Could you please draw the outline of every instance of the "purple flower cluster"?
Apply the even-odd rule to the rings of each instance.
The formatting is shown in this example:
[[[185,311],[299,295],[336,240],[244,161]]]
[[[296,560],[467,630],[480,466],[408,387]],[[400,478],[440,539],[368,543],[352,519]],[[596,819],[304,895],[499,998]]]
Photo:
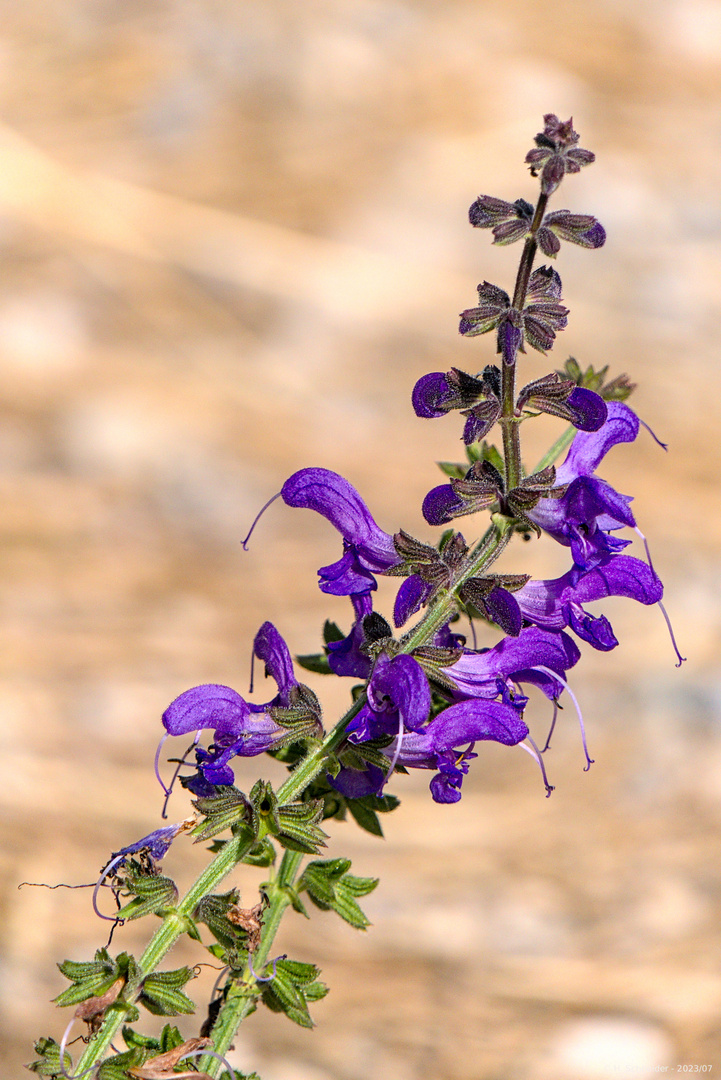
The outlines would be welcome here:
[[[629,391],[628,383],[617,379],[600,395],[601,376],[583,377],[574,361],[515,390],[516,355],[528,346],[545,353],[567,323],[560,276],[550,265],[532,269],[536,249],[555,259],[563,240],[588,248],[602,247],[606,233],[595,217],[558,210],[546,214],[547,199],[565,177],[593,161],[593,153],[580,148],[573,124],[548,113],[526,161],[542,188],[537,206],[480,195],[469,211],[472,226],[492,229],[495,243],[525,242],[513,296],[485,280],[478,288],[478,305],[461,313],[460,332],[469,338],[494,331],[503,369],[491,364],[475,377],[458,370],[428,373],[417,382],[411,399],[417,416],[429,419],[460,411],[471,467],[428,492],[421,509],[427,522],[435,527],[484,510],[499,514],[506,524],[495,526],[497,539],[512,530],[545,533],[570,550],[571,568],[555,580],[529,580],[527,575],[487,574],[495,553],[474,560],[460,532],[446,535],[437,549],[402,533],[388,534],[376,522],[357,490],[339,474],[323,468],[302,468],[287,479],[278,495],[288,507],[312,510],[327,519],[343,538],[342,557],[318,570],[320,591],[350,598],[354,619],[348,635],[331,635],[322,664],[334,674],[363,680],[364,686],[338,752],[341,766],[328,782],[348,799],[380,794],[395,767],[431,769],[431,793],[437,802],[458,802],[475,744],[486,740],[514,746],[528,739],[540,762],[524,718],[526,685],[534,686],[555,703],[567,686],[566,675],[580,657],[577,638],[604,652],[619,644],[607,617],[590,612],[585,605],[612,596],[624,596],[644,604],[660,603],[663,588],[651,565],[623,553],[630,541],[617,535],[622,528],[636,528],[630,500],[596,474],[611,447],[637,439],[639,419],[619,398]],[[210,748],[196,747],[197,773],[185,783],[198,795],[233,781],[232,758],[272,751],[292,739],[282,711],[292,712],[305,689],[297,682],[288,648],[276,629],[266,622],[255,637],[254,652],[279,687],[276,696],[264,705],[251,704],[229,687],[212,684],[190,689],[171,704],[162,719],[169,736],[213,731]],[[575,426],[576,432],[564,462],[528,476],[522,472],[517,422],[543,411]],[[396,629],[426,605],[444,604],[430,631],[396,639],[389,624],[372,609],[378,574],[402,578],[393,609]],[[482,617],[504,634],[492,648],[467,648],[465,638],[451,632],[450,622],[459,612]],[[499,420],[504,426],[504,460],[480,441]]]

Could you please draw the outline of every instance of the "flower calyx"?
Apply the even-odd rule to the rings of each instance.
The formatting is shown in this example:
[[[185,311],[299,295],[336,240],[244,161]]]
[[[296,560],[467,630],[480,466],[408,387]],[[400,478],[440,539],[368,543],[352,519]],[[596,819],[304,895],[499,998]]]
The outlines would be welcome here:
[[[517,414],[528,408],[553,415],[566,420],[581,430],[596,431],[604,424],[607,418],[607,408],[602,398],[594,391],[578,386],[570,379],[563,378],[559,372],[553,372],[528,384],[520,391],[516,403]]]
[[[486,195],[480,195],[469,209],[469,222],[476,228],[492,228],[494,244],[507,245],[523,238],[533,231],[534,207],[522,198],[512,203]],[[535,238],[546,257],[554,258],[559,252],[562,240],[590,249],[600,248],[605,243],[606,231],[593,215],[578,214],[562,209],[545,215],[535,230]]]
[[[514,637],[519,636],[523,623],[523,617],[518,603],[512,593],[522,588],[530,578],[530,575],[491,575],[483,577],[474,577],[467,580],[458,593],[466,607],[473,609],[483,618],[497,625],[507,634]]]
[[[632,383],[626,374],[621,374],[607,381],[608,365],[596,372],[591,364],[583,371],[575,358],[569,357],[563,368],[557,372],[560,378],[571,380],[576,386],[593,391],[602,397],[604,401],[625,401],[636,388],[636,384]]]
[[[562,284],[559,274],[550,266],[540,266],[530,275],[523,312],[512,307],[510,297],[502,289],[485,281],[478,286],[479,306],[461,312],[459,331],[462,335],[472,337],[497,329],[497,352],[502,354],[505,363],[513,364],[516,351],[525,352],[525,342],[541,353],[552,347],[557,332],[567,326],[568,309],[560,304]]]
[[[540,536],[538,528],[527,516],[529,511],[533,510],[541,499],[546,498],[560,499],[565,493],[567,485],[555,485],[556,469],[551,465],[540,471],[523,478],[517,487],[513,488],[505,497],[506,516],[514,518],[526,528],[531,528]]]
[[[582,167],[595,161],[595,155],[590,151],[578,147],[579,135],[573,128],[572,118],[563,123],[555,114],[544,114],[544,130],[535,136],[536,147],[527,153],[525,160],[530,167],[531,175],[541,177],[541,192],[548,195],[558,188],[566,173],[578,173]]]

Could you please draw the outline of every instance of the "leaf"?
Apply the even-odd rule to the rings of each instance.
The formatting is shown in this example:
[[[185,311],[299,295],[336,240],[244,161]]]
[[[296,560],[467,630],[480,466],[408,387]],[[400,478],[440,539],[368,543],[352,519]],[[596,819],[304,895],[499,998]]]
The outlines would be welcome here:
[[[319,1000],[327,994],[327,987],[316,981],[320,971],[313,965],[285,959],[276,962],[276,974],[270,983],[265,984],[262,993],[263,1003],[274,1012],[282,1012],[295,1023],[302,1027],[310,1028],[314,1026],[308,1010],[308,1002]]]
[[[147,1010],[155,1015],[167,1015],[192,1014],[195,1010],[195,1003],[179,989],[195,976],[193,970],[187,967],[183,967],[172,971],[151,973],[143,980],[142,987],[138,1000]]]
[[[66,1050],[62,1065],[60,1058],[60,1046],[53,1038],[40,1038],[34,1045],[34,1049],[40,1060],[33,1062],[27,1066],[28,1070],[47,1078],[62,1077],[63,1067],[68,1075],[72,1073],[72,1057]]]
[[[356,929],[365,929],[371,924],[356,901],[354,897],[367,895],[378,885],[378,879],[357,877],[346,873],[351,865],[350,859],[336,859],[310,862],[306,867],[298,883],[299,891],[305,889],[313,903],[322,910],[333,910],[342,918]]]

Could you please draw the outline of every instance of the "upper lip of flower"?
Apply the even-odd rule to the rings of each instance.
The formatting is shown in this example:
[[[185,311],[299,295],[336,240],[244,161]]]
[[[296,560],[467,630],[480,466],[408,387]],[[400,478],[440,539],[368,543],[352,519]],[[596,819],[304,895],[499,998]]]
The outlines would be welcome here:
[[[280,494],[287,506],[311,509],[325,517],[341,534],[344,540],[344,555],[335,563],[321,568],[321,590],[338,595],[350,595],[369,591],[376,588],[374,574],[383,573],[400,562],[393,543],[393,537],[378,526],[365,503],[353,485],[333,471],[321,468],[306,468],[296,472],[285,481]]]

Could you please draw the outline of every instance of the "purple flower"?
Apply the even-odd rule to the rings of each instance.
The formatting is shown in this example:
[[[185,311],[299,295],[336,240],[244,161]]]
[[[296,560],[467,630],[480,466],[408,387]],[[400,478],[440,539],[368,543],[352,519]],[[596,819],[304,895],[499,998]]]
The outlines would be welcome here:
[[[148,835],[112,854],[115,866],[121,859],[123,863],[128,856],[142,852],[147,852],[150,858],[155,862],[159,862],[166,854],[176,836],[188,827],[186,821],[175,824],[158,828]]]
[[[608,651],[618,644],[606,616],[596,617],[585,611],[582,604],[610,596],[625,596],[645,604],[657,603],[663,595],[662,584],[652,569],[645,562],[629,556],[615,554],[589,571],[575,566],[566,574],[555,580],[531,580],[514,594],[525,620],[547,630],[557,631],[569,627],[580,637],[599,650]]]
[[[367,703],[348,726],[347,730],[353,741],[360,742],[407,730],[418,731],[428,719],[431,703],[430,690],[426,676],[417,661],[411,655],[401,654],[392,659],[383,653],[378,656],[367,690]]]
[[[327,643],[328,663],[333,673],[339,676],[351,676],[365,680],[371,672],[371,659],[366,652],[360,650],[365,641],[363,626],[363,619],[372,612],[372,600],[369,592],[350,595],[356,617],[351,631],[344,639]]]
[[[214,735],[210,749],[196,748],[198,775],[190,780],[187,785],[195,794],[204,795],[211,785],[233,784],[234,774],[228,762],[235,756],[255,756],[272,748],[288,736],[287,730],[275,722],[267,710],[276,706],[288,706],[290,693],[298,684],[293,673],[292,662],[286,643],[272,624],[267,621],[259,630],[254,643],[254,654],[266,662],[266,671],[278,684],[278,692],[271,701],[263,705],[250,704],[232,688],[218,684],[204,684],[187,690],[173,701],[163,715],[162,722],[168,734],[177,736],[212,728]]]
[[[493,699],[500,694],[508,701],[515,700],[515,683],[530,683],[540,688],[545,695],[553,700],[560,696],[565,685],[565,674],[580,658],[578,647],[567,634],[531,626],[523,628],[517,637],[505,637],[494,647],[484,651],[465,650],[459,660],[451,667],[445,669],[445,673],[455,685],[457,699],[476,698]],[[548,674],[534,670],[540,666],[558,674],[558,681]]]
[[[634,441],[639,431],[639,418],[622,402],[608,402],[607,407],[607,421],[596,431],[580,431],[575,437],[564,462],[556,471],[556,485],[569,485],[566,493],[559,499],[542,498],[526,516],[564,546],[570,546],[575,564],[588,569],[614,552],[621,551],[630,541],[610,536],[610,531],[637,524],[629,507],[631,497],[619,494],[606,482],[595,476],[595,470],[607,452],[617,443]]]
[[[481,700],[468,700],[448,707],[419,731],[405,731],[383,750],[393,768],[397,763],[407,768],[420,768],[437,771],[429,786],[435,802],[456,803],[461,797],[461,785],[471,760],[478,755],[472,752],[474,743],[480,741],[495,741],[507,745],[516,745],[528,735],[528,728],[513,706],[501,702]],[[330,783],[349,799],[380,793],[389,776],[376,766],[369,766],[365,771],[344,768]]]
[[[344,554],[340,560],[319,570],[321,591],[335,595],[350,595],[366,593],[377,588],[374,574],[383,573],[400,562],[393,543],[393,538],[377,525],[366,505],[354,487],[337,473],[321,468],[307,468],[294,473],[282,486],[281,495],[285,503],[291,507],[312,509],[326,518],[344,537]]]

